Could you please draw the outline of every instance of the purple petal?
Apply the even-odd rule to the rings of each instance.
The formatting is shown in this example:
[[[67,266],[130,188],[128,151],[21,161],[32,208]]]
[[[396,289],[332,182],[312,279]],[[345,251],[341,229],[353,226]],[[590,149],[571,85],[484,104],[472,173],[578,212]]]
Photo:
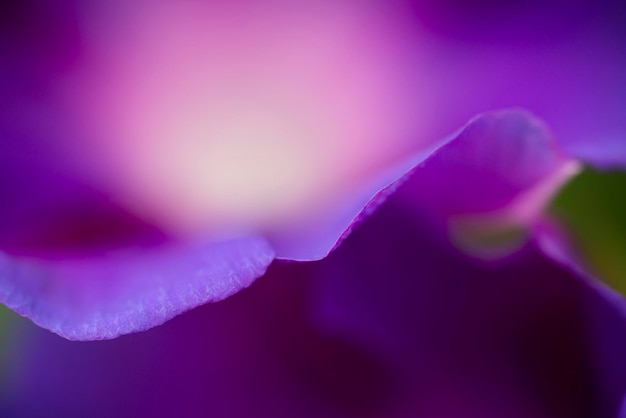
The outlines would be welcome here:
[[[415,156],[408,161],[384,171],[370,181],[355,187],[352,191],[338,198],[324,213],[319,213],[316,220],[291,229],[286,233],[282,232],[268,234],[270,240],[277,253],[277,258],[290,260],[307,261],[323,259],[347,237],[353,229],[378,209],[396,190],[409,176],[410,170],[418,163],[427,158],[434,150],[428,149]]]
[[[111,339],[123,334],[145,330],[160,324],[183,312],[202,304],[223,299],[250,285],[256,278],[262,275],[273,259],[273,251],[262,238],[249,237],[220,243],[206,243],[176,247],[168,247],[132,249],[83,259],[78,258],[60,261],[38,261],[12,258],[0,253],[0,300],[10,308],[33,320],[37,324],[69,339],[78,340]]]
[[[438,218],[447,218],[458,215],[491,213],[506,209],[525,193],[529,199],[545,200],[546,196],[529,192],[556,177],[572,175],[567,170],[572,161],[562,154],[543,123],[528,113],[520,110],[507,110],[487,114],[474,118],[460,133],[414,170],[411,180],[402,191],[402,195],[418,209]],[[532,202],[517,202],[522,205],[527,204],[533,206]]]
[[[508,208],[512,212],[509,216],[522,218],[525,223],[535,216],[558,186],[573,174],[572,161],[560,152],[543,123],[523,110],[505,110],[478,116],[459,131],[443,141],[408,158],[336,202],[331,211],[320,216],[317,221],[285,235],[269,235],[279,258],[297,260],[313,260],[323,258],[345,238],[353,228],[375,211],[400,184],[410,179],[400,192],[403,197],[414,204],[417,210],[424,211],[440,219],[447,219],[451,216],[494,212]]]

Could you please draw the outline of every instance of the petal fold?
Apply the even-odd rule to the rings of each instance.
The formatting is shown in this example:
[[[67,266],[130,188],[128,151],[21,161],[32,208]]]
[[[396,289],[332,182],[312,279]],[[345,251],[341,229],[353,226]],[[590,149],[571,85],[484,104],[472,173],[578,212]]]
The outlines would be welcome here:
[[[451,140],[414,170],[413,177],[403,192],[407,199],[413,202],[415,207],[431,215],[444,218],[460,215],[491,213],[508,209],[513,202],[520,206],[540,206],[562,181],[559,176],[567,177],[573,174],[568,168],[573,161],[561,152],[543,123],[526,111],[513,109],[489,113],[474,118]],[[540,200],[535,204],[514,201],[523,194],[527,194],[527,198]],[[540,190],[545,183],[554,183],[547,191]]]
[[[509,109],[479,115],[454,134],[435,144],[423,149],[354,189],[350,195],[343,196],[328,213],[320,215],[318,221],[286,234],[270,235],[270,240],[275,247],[279,258],[295,260],[314,260],[323,258],[343,240],[352,230],[372,213],[403,183],[408,183],[398,191],[403,199],[421,213],[425,213],[445,223],[453,217],[473,215],[501,218],[525,226],[535,218],[558,188],[578,170],[577,162],[563,154],[542,122],[524,110]]]

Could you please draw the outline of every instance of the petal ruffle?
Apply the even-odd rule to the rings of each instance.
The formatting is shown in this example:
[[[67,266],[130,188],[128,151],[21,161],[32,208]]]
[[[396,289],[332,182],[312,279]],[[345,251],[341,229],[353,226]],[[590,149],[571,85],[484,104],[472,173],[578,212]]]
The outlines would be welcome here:
[[[560,184],[572,174],[572,160],[563,155],[544,124],[527,112],[520,110],[507,110],[485,114],[475,118],[455,137],[414,170],[412,179],[401,192],[419,210],[436,217],[444,219],[460,215],[487,214],[505,210],[526,210],[535,211],[541,207]],[[553,188],[541,190],[546,183]],[[527,201],[516,202],[521,197]],[[512,208],[513,204],[521,207]]]
[[[37,324],[69,339],[78,340],[111,339],[120,335],[152,328],[183,312],[202,304],[223,299],[250,285],[254,279],[262,275],[273,259],[274,253],[264,239],[249,237],[220,243],[207,243],[168,248],[129,250],[98,257],[47,262],[17,259],[0,254],[0,300],[10,308],[33,320]]]
[[[410,175],[411,168],[432,154],[433,149],[429,149],[422,152],[405,162],[384,171],[374,178],[361,184],[342,196],[338,197],[331,207],[326,206],[322,212],[318,214],[315,220],[286,231],[269,231],[268,236],[277,253],[277,258],[296,261],[311,261],[323,259],[347,237],[353,229],[378,209],[397,189]]]
[[[527,112],[514,109],[488,113],[476,117],[454,135],[398,164],[338,201],[328,213],[320,214],[318,221],[286,234],[270,235],[270,240],[275,247],[279,258],[298,260],[314,260],[323,258],[347,236],[352,229],[372,213],[407,179],[412,179],[398,192],[418,210],[444,220],[456,215],[482,214],[508,210],[507,214],[497,215],[510,217],[523,224],[530,222],[560,185],[576,171],[576,163],[561,153],[544,124]]]

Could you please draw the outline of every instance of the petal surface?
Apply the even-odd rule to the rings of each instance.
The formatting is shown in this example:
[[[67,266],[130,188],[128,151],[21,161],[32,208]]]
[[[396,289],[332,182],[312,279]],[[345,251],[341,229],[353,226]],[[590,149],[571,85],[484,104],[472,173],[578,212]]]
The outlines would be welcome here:
[[[246,287],[264,273],[273,258],[273,251],[263,239],[251,237],[219,243],[206,243],[175,247],[161,247],[150,250],[143,249],[129,249],[90,258],[47,261],[27,260],[0,254],[0,300],[10,308],[31,319],[37,324],[69,339],[78,340],[111,339],[120,335],[152,328],[179,314],[204,303],[221,300]]]

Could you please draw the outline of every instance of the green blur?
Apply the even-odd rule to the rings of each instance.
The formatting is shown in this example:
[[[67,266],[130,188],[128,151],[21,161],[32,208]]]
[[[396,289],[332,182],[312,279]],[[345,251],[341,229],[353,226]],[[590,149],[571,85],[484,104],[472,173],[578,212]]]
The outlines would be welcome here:
[[[618,171],[600,172],[587,168],[562,189],[551,205],[551,211],[566,227],[572,238],[577,249],[588,269],[615,289],[626,295],[626,171]]]
[[[7,396],[10,396],[11,378],[11,374],[10,369],[14,359],[13,355],[15,347],[14,338],[15,321],[18,315],[0,303],[0,405],[4,404]]]

